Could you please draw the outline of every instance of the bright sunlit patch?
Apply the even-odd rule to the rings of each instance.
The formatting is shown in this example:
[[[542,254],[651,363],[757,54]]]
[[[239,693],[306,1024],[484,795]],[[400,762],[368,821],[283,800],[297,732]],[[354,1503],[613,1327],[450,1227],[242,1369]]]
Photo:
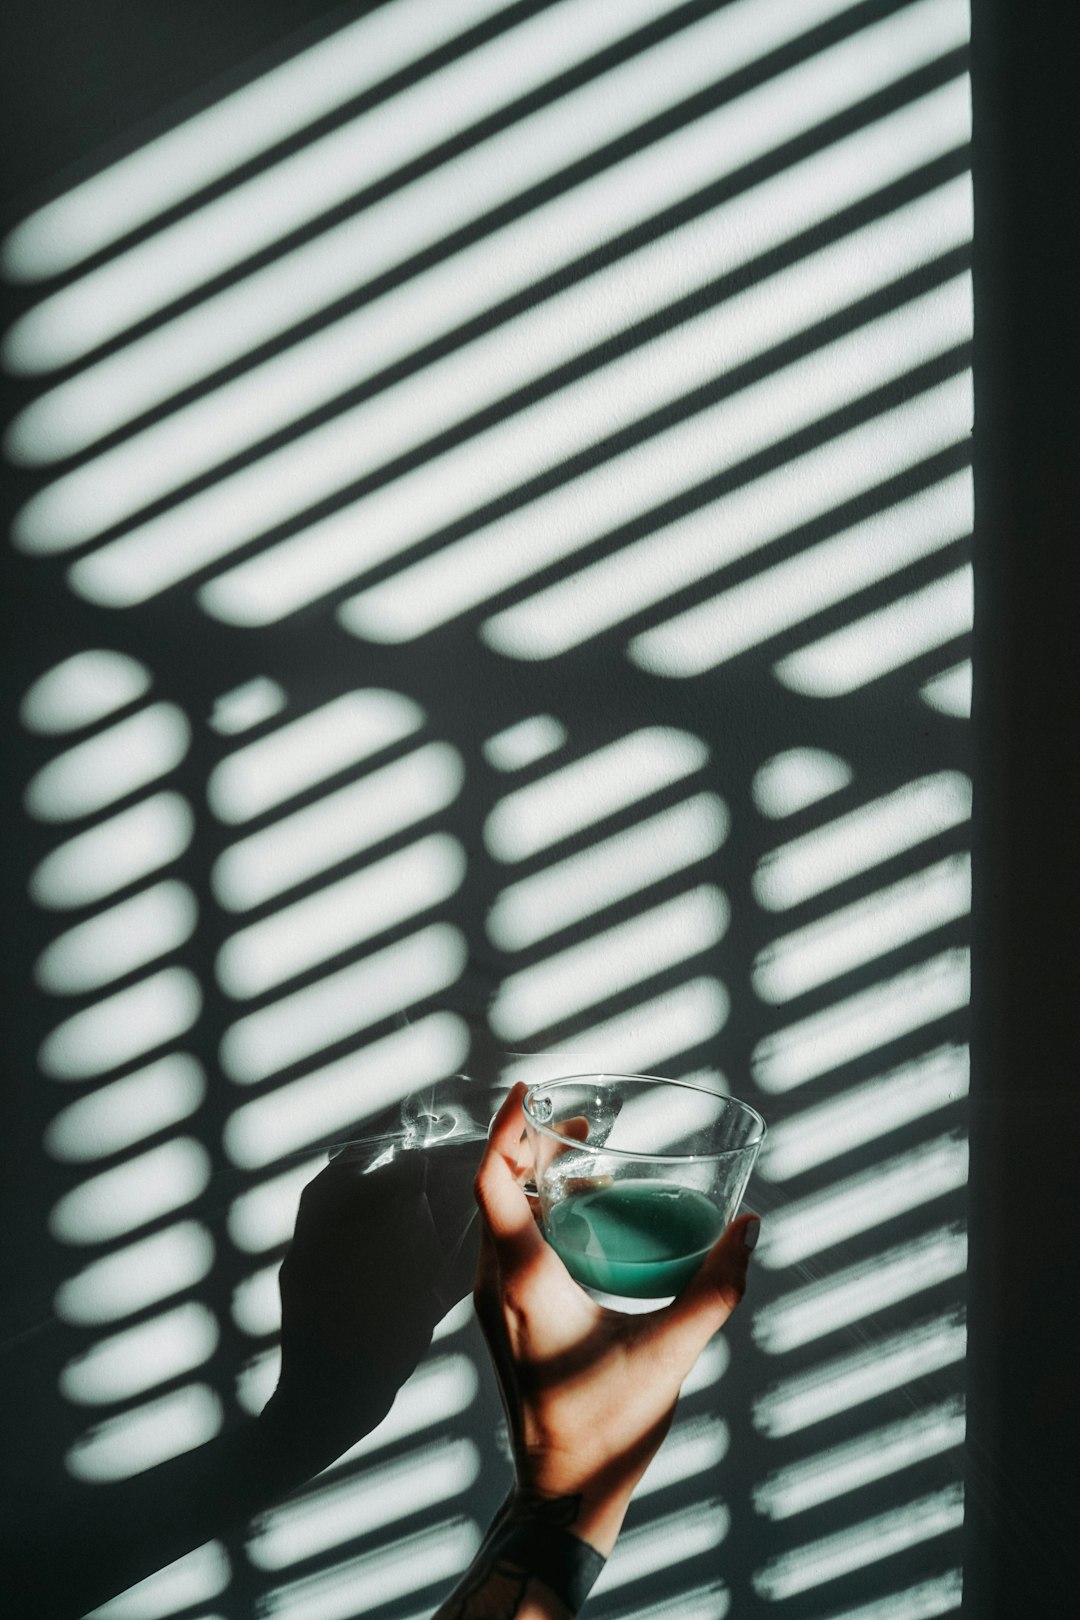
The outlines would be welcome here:
[[[818,1365],[808,1372],[786,1379],[753,1403],[753,1422],[761,1432],[773,1439],[788,1435],[898,1389],[919,1378],[962,1361],[966,1353],[966,1330],[960,1314],[950,1313],[881,1338],[869,1346]]]
[[[330,1569],[272,1589],[263,1601],[266,1620],[353,1620],[357,1615],[383,1611],[386,1605],[428,1586],[447,1585],[468,1566],[479,1546],[482,1535],[473,1521],[461,1517],[432,1526],[379,1550],[336,1565]]]
[[[216,698],[207,724],[219,734],[227,736],[236,735],[268,720],[285,708],[287,699],[284,689],[276,682],[266,677],[256,677]]]
[[[772,941],[756,958],[751,978],[758,998],[773,1004],[786,1002],[969,913],[971,900],[970,856],[951,856],[803,928]]]
[[[54,1299],[55,1310],[62,1320],[82,1325],[95,1325],[115,1321],[194,1286],[206,1276],[212,1266],[215,1250],[209,1231],[199,1223],[185,1220],[128,1245],[87,1266],[59,1287]]]
[[[730,1351],[727,1339],[719,1337],[713,1339],[701,1354],[682,1385],[681,1397],[696,1394],[715,1385],[722,1377],[726,1371],[730,1360]]]
[[[778,1601],[811,1589],[962,1526],[964,1513],[962,1486],[955,1485],[775,1558],[753,1575],[755,1591],[768,1600]]]
[[[754,1050],[752,1060],[754,1080],[765,1092],[784,1093],[966,1006],[970,998],[970,964],[968,951],[955,948],[760,1040]]]
[[[48,1223],[52,1236],[60,1242],[77,1245],[94,1244],[116,1239],[195,1200],[204,1190],[210,1178],[210,1159],[202,1145],[190,1137],[177,1138],[83,1182],[62,1197],[54,1207]]]
[[[771,1354],[785,1354],[939,1284],[965,1274],[968,1247],[963,1231],[948,1226],[931,1233],[775,1299],[756,1311],[751,1329],[756,1342]]]
[[[954,1569],[944,1574],[883,1598],[830,1614],[825,1620],[931,1620],[960,1608],[963,1596],[963,1578],[961,1569]]]
[[[157,702],[54,758],[34,776],[23,799],[29,815],[46,822],[62,822],[77,819],[110,805],[172,770],[186,756],[192,732],[183,711],[171,704]]]
[[[920,687],[920,696],[927,705],[938,712],[956,718],[969,718],[971,711],[972,685],[972,668],[970,660],[966,660],[927,682]]]
[[[489,1010],[490,1027],[505,1039],[527,1038],[590,1006],[594,1006],[715,945],[725,934],[730,914],[729,904],[719,888],[703,885],[602,932],[505,978]]]
[[[77,1013],[55,1028],[42,1045],[37,1058],[41,1071],[51,1079],[70,1081],[89,1079],[104,1073],[188,1032],[199,1016],[203,999],[196,978],[185,969],[167,968]]]
[[[381,645],[413,640],[491,599],[494,595],[709,476],[715,476],[953,346],[966,330],[970,306],[970,281],[964,275],[767,376],[617,456],[348,599],[337,612],[344,629]],[[560,392],[554,402],[563,413],[537,444],[530,411],[510,420],[502,434],[519,436],[508,464],[488,433],[474,438],[457,452],[458,460],[473,457],[478,465],[450,466],[450,452],[375,494],[370,518],[391,554],[423,538],[415,504],[440,499],[432,527],[460,519],[483,499],[501,495],[509,472],[524,482],[575,451],[603,426],[624,426],[622,409],[614,413],[611,398],[622,398],[622,376],[604,373],[593,380],[599,399]],[[646,350],[632,357],[641,369],[637,406],[642,415],[679,391],[688,357],[673,359],[670,385],[659,390],[650,367],[668,360]],[[113,547],[75,566],[72,578],[77,590],[85,590],[84,578]],[[630,650],[639,662],[658,673],[691,673],[662,666],[635,642]],[[691,375],[702,365],[703,337],[679,331],[684,340],[696,337]],[[464,492],[456,505],[446,501],[445,479]],[[955,439],[969,430],[966,410],[952,430]],[[430,491],[417,487],[422,479],[444,481]],[[606,594],[590,581],[590,602]]]
[[[730,1513],[725,1503],[713,1498],[626,1532],[622,1535],[593,1589],[595,1595],[607,1592],[711,1551],[723,1542],[730,1527]]]
[[[279,1286],[279,1265],[275,1262],[246,1277],[233,1291],[231,1313],[234,1323],[248,1336],[258,1338],[267,1337],[278,1332],[281,1324],[281,1306]]]
[[[59,1388],[69,1401],[85,1405],[101,1405],[124,1401],[193,1370],[207,1361],[217,1346],[219,1334],[216,1318],[206,1306],[191,1300],[149,1320],[97,1341],[92,1348],[67,1363],[60,1375]]]
[[[470,1488],[480,1471],[480,1455],[474,1443],[462,1438],[437,1442],[393,1461],[307,1493],[257,1517],[246,1551],[257,1569],[280,1570],[447,1501]]]
[[[566,729],[552,715],[539,714],[523,720],[488,738],[481,746],[486,762],[498,771],[509,772],[524,768],[564,746],[567,740]]]
[[[230,1566],[225,1548],[219,1542],[211,1542],[190,1552],[90,1613],[85,1620],[163,1620],[179,1611],[207,1602],[224,1591],[229,1584]]]
[[[446,924],[436,924],[237,1021],[226,1033],[219,1050],[223,1069],[233,1080],[243,1083],[257,1082],[446,988],[460,977],[467,959],[467,946],[462,933]]]
[[[964,1403],[958,1396],[850,1441],[773,1472],[752,1492],[757,1511],[774,1520],[788,1518],[962,1445],[965,1437]]]
[[[284,1245],[292,1235],[301,1194],[304,1188],[327,1163],[327,1154],[323,1152],[311,1156],[268,1179],[257,1184],[235,1199],[228,1210],[227,1227],[231,1242],[244,1253],[259,1254]]]
[[[175,793],[159,793],[58,846],[36,867],[29,884],[30,897],[45,909],[75,908],[100,900],[177,859],[189,846],[194,830],[194,818],[187,801]]]
[[[730,1611],[731,1593],[723,1583],[716,1582],[705,1586],[698,1586],[675,1597],[646,1605],[635,1603],[632,1609],[621,1608],[613,1613],[612,1620],[724,1620]]]
[[[364,17],[283,63],[41,207],[14,229],[3,244],[3,270],[10,278],[26,282],[48,278],[72,267],[355,97],[494,10],[492,0],[449,0],[433,14],[423,0],[397,0],[396,5]]]
[[[833,698],[853,691],[971,630],[973,619],[973,574],[968,565],[872,613],[780,660],[773,668],[778,679],[789,689],[811,696]]]
[[[971,782],[966,775],[950,771],[920,778],[770,852],[762,860],[753,878],[753,892],[759,904],[771,912],[790,908],[970,819],[971,812]]]
[[[196,927],[198,911],[194,895],[188,885],[170,880],[156,885],[79,925],[54,940],[40,956],[33,971],[38,987],[53,994],[78,994],[101,987],[170,952],[188,940]]]
[[[469,1048],[469,1030],[462,1020],[449,1013],[433,1013],[344,1058],[238,1108],[231,1114],[223,1133],[225,1149],[234,1164],[256,1169],[327,1136],[345,1132],[359,1119],[378,1112],[424,1086],[460,1069]]]
[[[53,1158],[70,1163],[86,1162],[109,1156],[190,1116],[197,1110],[206,1093],[205,1073],[196,1059],[188,1054],[172,1052],[132,1074],[105,1085],[71,1103],[54,1117],[44,1135],[44,1147]]]
[[[487,931],[492,941],[506,951],[521,950],[714,853],[724,840],[731,822],[725,804],[715,795],[705,793],[642,822],[503,890],[488,916]]]
[[[768,1180],[784,1181],[966,1097],[969,1087],[970,1056],[965,1046],[946,1045],[847,1090],[841,1094],[771,1125],[756,1170]]]
[[[467,1410],[475,1400],[479,1390],[479,1377],[471,1358],[457,1354],[424,1361],[400,1391],[389,1413],[378,1426],[335,1461],[325,1472],[336,1472],[388,1446],[393,1445],[427,1428],[434,1428]]]
[[[789,1202],[769,1214],[756,1255],[757,1262],[772,1270],[790,1267],[849,1238],[966,1185],[969,1154],[966,1141],[956,1135],[947,1135],[873,1166],[823,1190]]]
[[[488,816],[484,829],[484,843],[495,859],[506,863],[524,860],[703,768],[708,758],[708,748],[695,736],[667,727],[647,727],[633,733],[545,776],[541,780],[506,795]]]
[[[465,852],[458,841],[445,834],[434,834],[288,906],[234,934],[219,951],[216,966],[218,982],[228,996],[239,999],[259,995],[321,963],[432,908],[455,893],[464,881],[466,866]]]
[[[230,912],[252,908],[447,807],[457,796],[464,780],[464,764],[458,751],[444,743],[431,743],[286,817],[228,848],[213,867],[212,884],[217,901]]]
[[[709,1472],[716,1467],[727,1453],[730,1437],[727,1423],[711,1415],[684,1420],[677,1420],[662,1446],[635,1489],[635,1499]]]
[[[390,691],[371,689],[347,693],[233,753],[211,772],[207,790],[209,806],[220,820],[233,825],[255,818],[415,732],[423,722],[423,713],[413,701]]]
[[[502,1071],[502,1081],[508,1088],[519,1081],[533,1085],[571,1073],[601,1072],[605,1069],[627,1073],[644,1073],[653,1065],[694,1048],[712,1039],[726,1023],[730,1000],[722,982],[702,975],[652,998],[637,1002],[629,1011],[575,1033],[572,1050],[540,1053],[508,1064]],[[726,1089],[717,1075],[711,1089],[719,1091]]]
[[[206,1384],[190,1384],[95,1426],[74,1445],[65,1456],[65,1467],[77,1479],[92,1483],[128,1478],[203,1444],[220,1432],[224,1415],[221,1400]]]
[[[754,803],[760,812],[771,819],[780,819],[798,812],[844,788],[854,779],[852,769],[844,760],[824,750],[809,748],[795,748],[774,756],[756,771],[752,783]]]
[[[92,724],[141,697],[150,687],[150,675],[143,665],[129,656],[112,651],[95,649],[77,654],[63,661],[37,680],[27,693],[20,707],[20,719],[27,730],[46,735],[63,734]]]
[[[261,1413],[277,1387],[281,1372],[281,1351],[279,1346],[275,1346],[247,1360],[240,1368],[235,1381],[235,1401],[240,1410],[253,1417]]]

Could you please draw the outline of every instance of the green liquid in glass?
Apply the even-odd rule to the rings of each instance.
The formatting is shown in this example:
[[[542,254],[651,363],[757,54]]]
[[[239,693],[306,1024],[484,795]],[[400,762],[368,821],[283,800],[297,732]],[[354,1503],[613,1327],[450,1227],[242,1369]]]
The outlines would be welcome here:
[[[677,1293],[693,1274],[722,1230],[720,1212],[707,1196],[693,1188],[656,1181],[626,1181],[570,1196],[551,1208],[546,1223],[546,1235],[574,1279],[586,1287],[629,1298],[663,1298]]]

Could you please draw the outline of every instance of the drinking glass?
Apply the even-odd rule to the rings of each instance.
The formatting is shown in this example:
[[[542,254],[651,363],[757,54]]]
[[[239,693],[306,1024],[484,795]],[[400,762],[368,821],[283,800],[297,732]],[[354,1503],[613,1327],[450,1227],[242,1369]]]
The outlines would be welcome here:
[[[759,1114],[747,1104],[694,1083],[655,1076],[606,1073],[570,1076],[531,1087],[524,1100],[525,1123],[545,1236],[576,1281],[603,1303],[633,1309],[630,1301],[660,1302],[674,1296],[688,1281],[738,1209],[767,1127]]]

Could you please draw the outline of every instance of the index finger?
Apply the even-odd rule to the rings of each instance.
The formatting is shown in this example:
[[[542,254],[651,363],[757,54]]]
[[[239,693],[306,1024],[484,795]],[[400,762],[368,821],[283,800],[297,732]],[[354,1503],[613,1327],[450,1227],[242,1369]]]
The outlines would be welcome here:
[[[544,1241],[537,1228],[529,1202],[515,1174],[518,1147],[523,1127],[522,1099],[527,1088],[520,1082],[512,1089],[496,1115],[489,1133],[489,1139],[475,1182],[476,1200],[501,1262],[519,1263],[544,1250]]]

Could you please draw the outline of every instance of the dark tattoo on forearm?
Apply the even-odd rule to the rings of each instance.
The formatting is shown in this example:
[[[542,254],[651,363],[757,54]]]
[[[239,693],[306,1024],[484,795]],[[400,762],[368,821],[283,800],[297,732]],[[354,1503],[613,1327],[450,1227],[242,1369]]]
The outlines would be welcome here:
[[[570,1530],[582,1508],[580,1495],[553,1499],[520,1496],[502,1510],[484,1543],[472,1576],[444,1612],[447,1620],[512,1620],[519,1612],[531,1579],[542,1583],[572,1615],[578,1612],[605,1564],[603,1556]]]

